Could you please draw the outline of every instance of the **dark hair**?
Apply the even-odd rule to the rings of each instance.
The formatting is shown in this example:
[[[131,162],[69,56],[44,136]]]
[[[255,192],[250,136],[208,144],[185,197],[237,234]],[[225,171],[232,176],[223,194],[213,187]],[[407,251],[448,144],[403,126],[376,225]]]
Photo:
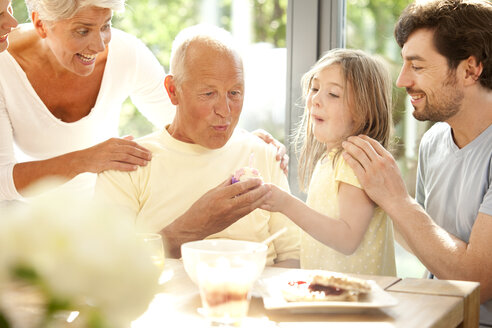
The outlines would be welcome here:
[[[480,83],[484,88],[492,89],[492,3],[486,0],[436,0],[432,1],[419,3],[415,2],[411,4],[404,10],[396,24],[394,33],[397,42],[401,48],[412,33],[420,28],[434,30],[434,43],[439,53],[447,58],[449,68],[454,71],[461,61],[471,56],[475,57],[478,62],[483,64],[483,70],[479,78]]]

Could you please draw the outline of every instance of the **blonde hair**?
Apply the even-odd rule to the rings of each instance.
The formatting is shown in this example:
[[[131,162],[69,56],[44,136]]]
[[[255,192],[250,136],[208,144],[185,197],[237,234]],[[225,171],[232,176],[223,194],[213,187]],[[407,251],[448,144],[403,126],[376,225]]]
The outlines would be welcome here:
[[[344,102],[351,105],[350,110],[353,121],[353,128],[349,135],[355,135],[364,134],[378,141],[386,148],[388,147],[392,128],[392,82],[391,77],[383,61],[360,50],[346,49],[334,49],[325,53],[308,72],[303,75],[301,82],[304,101],[308,96],[314,76],[329,66],[336,65],[340,67],[344,80],[345,90],[350,89],[352,93],[344,92]],[[298,174],[300,189],[305,191],[309,185],[316,164],[328,150],[326,145],[316,140],[313,131],[313,124],[309,109],[306,104],[301,123],[297,129],[294,142],[299,155],[298,159],[299,165]],[[342,153],[341,143],[345,140],[340,140],[335,146],[337,150],[333,159],[333,164]]]
[[[186,77],[186,57],[189,46],[194,42],[201,42],[219,51],[237,56],[237,58],[241,59],[237,46],[231,34],[223,28],[208,24],[198,24],[184,29],[180,31],[173,42],[172,46],[170,62],[170,74],[172,74],[177,87],[179,87]]]
[[[79,10],[84,7],[92,6],[111,9],[113,11],[124,11],[125,0],[25,0],[29,15],[31,17],[32,12],[38,12],[40,20],[51,21],[56,21],[73,17],[77,12]]]

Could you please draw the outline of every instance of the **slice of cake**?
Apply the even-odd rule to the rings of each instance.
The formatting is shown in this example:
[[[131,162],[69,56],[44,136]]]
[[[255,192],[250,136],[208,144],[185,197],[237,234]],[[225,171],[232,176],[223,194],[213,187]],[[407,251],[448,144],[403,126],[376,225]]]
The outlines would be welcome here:
[[[370,284],[365,280],[352,277],[340,273],[326,272],[318,272],[309,279],[305,281],[289,281],[287,285],[281,290],[285,300],[292,302],[317,301],[358,301],[360,295],[370,292],[371,288]]]

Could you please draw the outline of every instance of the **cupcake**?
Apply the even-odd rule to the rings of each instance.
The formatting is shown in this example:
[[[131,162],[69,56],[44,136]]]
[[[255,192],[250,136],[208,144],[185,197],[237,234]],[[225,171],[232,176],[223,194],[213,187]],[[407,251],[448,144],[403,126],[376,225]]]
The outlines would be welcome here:
[[[250,167],[242,167],[235,172],[231,180],[232,185],[233,184],[240,181],[244,181],[253,178],[262,178],[258,170],[254,168]]]

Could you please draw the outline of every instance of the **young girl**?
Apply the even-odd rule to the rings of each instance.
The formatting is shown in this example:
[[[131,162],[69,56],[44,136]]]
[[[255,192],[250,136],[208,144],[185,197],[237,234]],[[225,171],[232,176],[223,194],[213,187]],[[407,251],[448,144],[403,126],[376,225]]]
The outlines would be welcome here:
[[[395,275],[394,243],[392,225],[385,213],[372,202],[361,187],[353,171],[341,156],[341,144],[348,136],[364,134],[378,140],[384,147],[388,146],[392,123],[391,114],[392,85],[390,77],[382,62],[362,51],[345,49],[335,49],[326,53],[302,78],[303,94],[306,100],[305,113],[296,137],[296,145],[300,145],[299,170],[300,185],[302,190],[309,184],[307,204],[274,185],[270,185],[271,195],[262,208],[283,213],[304,230],[301,240],[301,267],[305,269],[322,269],[342,272],[387,275]]]

